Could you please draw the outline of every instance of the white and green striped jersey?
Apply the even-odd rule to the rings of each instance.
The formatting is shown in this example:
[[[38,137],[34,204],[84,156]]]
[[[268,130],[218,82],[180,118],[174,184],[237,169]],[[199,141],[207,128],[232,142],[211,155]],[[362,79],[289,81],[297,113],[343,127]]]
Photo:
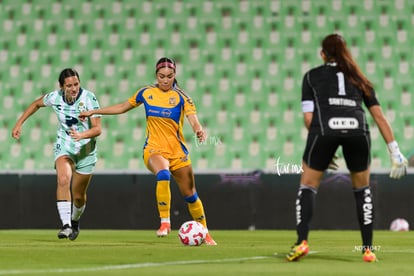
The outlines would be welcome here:
[[[80,121],[79,116],[80,112],[99,108],[99,103],[93,92],[81,88],[78,96],[76,100],[72,105],[65,102],[62,90],[56,90],[49,93],[44,96],[43,101],[44,104],[51,107],[57,115],[59,126],[57,130],[55,149],[55,156],[58,156],[60,151],[76,155],[86,155],[96,150],[95,143],[96,138],[83,139],[79,141],[73,140],[69,135],[69,130],[73,129],[79,132],[82,132],[90,128],[90,120]],[[93,115],[97,117],[102,115]]]

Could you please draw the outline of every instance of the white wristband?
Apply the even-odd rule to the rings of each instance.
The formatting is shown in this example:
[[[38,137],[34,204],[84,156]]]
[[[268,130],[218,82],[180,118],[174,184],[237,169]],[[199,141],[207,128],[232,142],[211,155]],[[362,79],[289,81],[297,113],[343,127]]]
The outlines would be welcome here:
[[[391,154],[395,154],[400,152],[400,150],[397,142],[395,140],[387,144],[388,149]]]

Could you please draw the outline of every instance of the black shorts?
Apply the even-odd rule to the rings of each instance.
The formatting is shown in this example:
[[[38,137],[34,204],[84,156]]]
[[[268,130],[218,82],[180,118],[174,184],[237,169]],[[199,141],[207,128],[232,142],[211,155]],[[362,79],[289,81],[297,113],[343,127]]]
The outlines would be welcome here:
[[[303,161],[311,168],[315,170],[322,171],[326,170],[333,158],[338,147],[342,145],[342,151],[348,170],[352,172],[360,172],[368,169],[371,161],[370,154],[371,143],[369,134],[364,135],[343,137],[337,136],[325,136],[310,133],[307,138],[306,147],[303,156]]]

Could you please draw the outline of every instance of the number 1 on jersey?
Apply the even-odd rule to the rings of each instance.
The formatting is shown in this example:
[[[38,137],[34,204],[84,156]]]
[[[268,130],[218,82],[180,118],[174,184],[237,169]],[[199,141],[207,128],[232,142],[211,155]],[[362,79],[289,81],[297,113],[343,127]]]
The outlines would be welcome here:
[[[336,73],[338,80],[338,95],[344,96],[345,95],[346,95],[345,89],[345,85],[344,76],[342,72],[338,72]]]

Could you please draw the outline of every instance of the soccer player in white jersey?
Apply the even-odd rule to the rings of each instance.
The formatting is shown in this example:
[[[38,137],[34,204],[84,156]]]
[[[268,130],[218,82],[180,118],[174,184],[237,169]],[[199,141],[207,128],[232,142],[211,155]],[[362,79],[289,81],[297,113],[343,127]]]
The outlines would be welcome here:
[[[66,68],[60,74],[58,79],[60,88],[40,97],[31,103],[17,121],[12,131],[12,137],[16,139],[20,139],[23,123],[40,108],[48,106],[52,108],[56,114],[59,122],[54,149],[54,155],[55,167],[57,175],[57,209],[62,223],[62,227],[58,234],[58,239],[68,238],[75,241],[79,233],[79,221],[81,216],[85,209],[86,203],[86,194],[95,166],[97,160],[96,137],[101,134],[101,120],[100,115],[95,115],[84,121],[78,119],[80,112],[99,108],[99,104],[94,93],[81,87],[80,80],[78,72],[70,68]]]

